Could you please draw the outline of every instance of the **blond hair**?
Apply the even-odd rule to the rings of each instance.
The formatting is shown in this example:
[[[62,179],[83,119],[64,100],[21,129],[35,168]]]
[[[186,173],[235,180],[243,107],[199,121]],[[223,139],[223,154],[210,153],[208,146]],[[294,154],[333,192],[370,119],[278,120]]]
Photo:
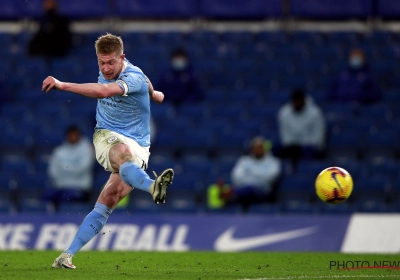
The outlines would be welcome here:
[[[121,38],[121,37],[108,33],[105,35],[103,35],[98,38],[95,42],[96,55],[97,54],[109,54],[116,53],[116,55],[122,55],[123,53],[123,42]]]

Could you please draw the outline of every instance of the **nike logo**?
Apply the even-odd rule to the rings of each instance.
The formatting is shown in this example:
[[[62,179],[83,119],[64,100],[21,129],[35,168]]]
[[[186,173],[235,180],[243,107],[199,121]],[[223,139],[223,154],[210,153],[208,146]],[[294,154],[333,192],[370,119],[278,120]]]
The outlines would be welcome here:
[[[272,244],[301,237],[312,234],[317,231],[317,226],[313,226],[306,228],[288,231],[269,234],[262,235],[251,237],[240,238],[236,238],[233,236],[236,231],[234,227],[230,227],[217,238],[214,244],[214,249],[217,251],[243,251],[252,249],[258,247]]]

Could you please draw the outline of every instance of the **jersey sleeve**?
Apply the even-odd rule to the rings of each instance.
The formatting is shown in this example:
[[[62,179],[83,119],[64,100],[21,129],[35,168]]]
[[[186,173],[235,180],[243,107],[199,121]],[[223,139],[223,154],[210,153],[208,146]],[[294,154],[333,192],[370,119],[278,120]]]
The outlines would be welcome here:
[[[116,83],[120,86],[124,93],[123,96],[126,96],[137,92],[141,90],[143,80],[144,78],[137,74],[122,74],[116,81]]]

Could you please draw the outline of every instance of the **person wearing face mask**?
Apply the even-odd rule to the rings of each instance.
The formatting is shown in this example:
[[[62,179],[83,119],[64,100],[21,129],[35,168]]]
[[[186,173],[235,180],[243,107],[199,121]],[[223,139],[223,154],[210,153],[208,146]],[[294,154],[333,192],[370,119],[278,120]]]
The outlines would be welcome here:
[[[204,101],[204,93],[190,63],[187,53],[182,49],[176,49],[171,53],[170,60],[170,65],[168,69],[160,75],[158,85],[158,89],[166,94],[165,102],[169,102],[178,107],[183,103],[190,103]]]
[[[44,0],[43,3],[44,14],[40,20],[40,26],[38,32],[34,35],[29,43],[28,52],[30,56],[43,56],[47,58],[58,57],[62,57],[66,55],[72,46],[72,36],[70,30],[70,24],[69,19],[59,13],[58,13],[56,0]]]
[[[324,117],[319,107],[313,102],[311,98],[306,95],[303,89],[293,89],[290,102],[282,106],[278,113],[278,121],[280,140],[281,144],[277,152],[278,155],[282,157],[291,159],[293,168],[296,168],[298,161],[302,158],[319,158],[323,156],[325,146],[326,130]]]
[[[378,85],[374,78],[372,73],[368,65],[364,52],[360,49],[353,49],[349,55],[347,68],[339,74],[328,91],[328,100],[334,102],[358,102],[362,104],[370,104],[379,102],[382,98],[382,94]]]
[[[241,205],[243,212],[246,212],[250,204],[259,203],[274,202],[274,195],[281,173],[281,164],[279,159],[273,156],[270,150],[271,144],[262,137],[258,136],[252,139],[250,153],[239,158],[231,172],[232,186],[233,186],[231,195],[228,203],[237,203]]]

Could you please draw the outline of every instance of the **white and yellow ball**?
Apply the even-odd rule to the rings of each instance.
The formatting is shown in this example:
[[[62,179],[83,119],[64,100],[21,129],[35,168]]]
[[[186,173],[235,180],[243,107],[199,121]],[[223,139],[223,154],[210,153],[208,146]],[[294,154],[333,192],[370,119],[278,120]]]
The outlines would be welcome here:
[[[318,196],[323,202],[333,204],[337,204],[342,202],[348,199],[352,192],[353,188],[353,181],[351,176],[345,169],[338,167],[330,167],[325,169],[320,173],[316,179],[315,184],[316,192]]]

